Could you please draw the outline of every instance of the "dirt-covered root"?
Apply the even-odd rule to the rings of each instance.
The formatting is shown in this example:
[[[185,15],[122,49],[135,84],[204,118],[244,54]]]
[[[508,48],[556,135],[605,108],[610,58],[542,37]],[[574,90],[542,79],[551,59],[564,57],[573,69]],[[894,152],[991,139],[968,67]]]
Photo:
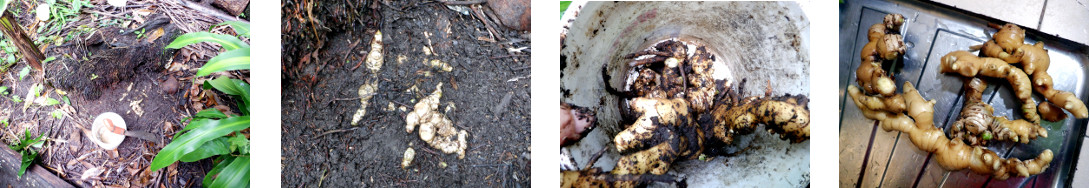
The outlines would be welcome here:
[[[713,77],[714,71],[712,67],[716,57],[708,51],[704,45],[700,44],[696,44],[697,46],[694,51],[685,64],[689,65],[688,70],[691,70],[686,75],[685,80],[689,83],[686,96],[695,113],[700,114],[711,110],[714,104],[714,95],[719,92],[715,86],[716,84]]]
[[[897,31],[899,30],[901,25],[906,21],[902,14],[887,14],[883,19],[884,26],[893,31]]]
[[[692,121],[688,111],[687,103],[681,99],[662,99],[634,98],[629,101],[632,110],[637,114],[641,114],[631,126],[617,134],[613,139],[618,151],[622,153],[626,153],[637,150],[641,150],[648,147],[671,141],[678,136],[674,130],[676,128],[689,126]]]
[[[465,158],[465,151],[467,147],[467,132],[463,130],[458,131],[454,126],[452,121],[444,114],[438,111],[438,106],[442,93],[442,82],[436,86],[436,90],[430,95],[420,100],[414,107],[413,111],[406,116],[406,131],[411,133],[418,124],[419,126],[419,137],[433,148],[438,149],[448,154],[457,153],[459,159]]]
[[[1025,119],[1035,124],[1039,123],[1040,118],[1037,113],[1035,101],[1031,99],[1032,90],[1030,81],[1025,72],[1018,68],[1012,66],[998,58],[979,57],[967,51],[954,51],[942,57],[940,69],[940,73],[956,73],[966,77],[975,77],[978,75],[995,78],[1006,79],[1011,85],[1017,98],[1022,101],[1022,105],[1021,109]]]
[[[677,182],[676,177],[669,175],[641,174],[639,175],[612,174],[607,172],[604,172],[598,168],[591,168],[586,170],[576,171],[561,171],[561,187],[567,188],[598,187],[628,188],[641,186],[653,182],[667,182],[665,183]]]
[[[904,83],[904,97],[909,106],[907,114],[896,114],[888,113],[881,116],[869,116],[880,122],[882,128],[887,131],[899,131],[908,135],[912,143],[921,150],[935,154],[936,161],[944,168],[951,171],[961,170],[966,168],[976,173],[990,175],[996,179],[1003,180],[1015,175],[1025,177],[1041,173],[1046,169],[1053,158],[1053,153],[1049,150],[1045,150],[1035,158],[1023,161],[1015,158],[1011,159],[1003,159],[994,152],[980,146],[970,146],[962,142],[949,139],[944,135],[943,131],[933,125],[933,100],[925,101],[912,84]],[[865,111],[869,109],[859,109]]]
[[[715,122],[712,132],[714,138],[729,144],[735,135],[751,133],[758,124],[763,124],[769,132],[780,134],[781,139],[797,143],[809,140],[809,119],[808,100],[804,95],[787,95],[776,97],[749,97],[734,105],[721,105],[712,112]]]
[[[611,173],[616,174],[655,174],[660,175],[668,172],[672,163],[679,158],[678,148],[677,147],[680,143],[675,138],[670,141],[664,142],[646,149],[622,156],[617,162],[616,166]]]

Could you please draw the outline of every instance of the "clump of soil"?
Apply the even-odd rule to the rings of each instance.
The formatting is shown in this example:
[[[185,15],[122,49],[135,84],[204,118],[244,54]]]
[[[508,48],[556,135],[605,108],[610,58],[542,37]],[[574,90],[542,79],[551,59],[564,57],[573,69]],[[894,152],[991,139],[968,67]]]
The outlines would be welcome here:
[[[493,38],[486,25],[475,14],[464,15],[438,2],[395,1],[348,4],[341,2],[325,2],[326,8],[315,8],[312,19],[305,10],[307,2],[285,2],[283,18],[285,27],[282,57],[285,77],[282,83],[282,181],[284,187],[330,186],[335,187],[384,186],[529,187],[530,177],[530,85],[529,50],[514,50],[529,45],[527,35],[492,24],[498,35]],[[405,118],[415,103],[432,92],[442,82],[443,95],[439,102],[439,109],[453,121],[454,127],[468,132],[468,146],[465,159],[433,149],[415,133],[405,132]],[[376,74],[362,66],[375,32],[381,30],[385,64]],[[352,114],[360,107],[358,88],[367,82],[377,82],[377,90],[366,108],[367,113],[355,127],[351,125]],[[316,16],[347,10],[341,14],[354,17],[337,19],[353,21],[335,28],[333,18]],[[401,162],[408,147],[416,150],[412,164],[402,169]],[[453,67],[450,72],[429,65],[433,59],[444,62]],[[309,25],[323,22],[327,32],[313,33]],[[337,7],[367,7],[358,9],[339,9]]]
[[[172,24],[169,18],[160,14],[151,17],[144,25],[134,29],[130,29],[115,27],[100,28],[87,36],[81,38],[73,43],[57,48],[52,48],[54,53],[71,55],[76,58],[61,58],[55,63],[46,64],[47,69],[63,71],[49,71],[47,77],[56,87],[81,94],[91,100],[95,100],[99,98],[103,90],[120,82],[125,81],[141,73],[161,72],[176,50],[163,48],[179,35],[180,30]],[[137,32],[148,33],[155,36],[145,37]],[[156,37],[155,41],[148,37]]]

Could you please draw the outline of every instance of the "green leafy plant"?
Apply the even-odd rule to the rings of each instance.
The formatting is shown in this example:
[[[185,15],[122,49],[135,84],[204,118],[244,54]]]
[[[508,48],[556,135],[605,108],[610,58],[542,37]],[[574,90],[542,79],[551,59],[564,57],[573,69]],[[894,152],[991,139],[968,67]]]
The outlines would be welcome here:
[[[142,28],[140,29],[142,30],[134,31],[135,34],[137,34],[137,38],[143,38],[144,36],[145,31],[146,33],[146,29]]]
[[[36,159],[39,153],[37,149],[40,149],[44,143],[43,136],[44,138],[44,134],[37,137],[33,137],[28,129],[25,130],[25,135],[20,141],[20,142],[12,146],[12,149],[20,153],[22,157],[20,169],[17,176],[21,177],[27,169]],[[6,119],[5,122],[6,125]]]
[[[194,32],[185,34],[180,36],[167,46],[168,49],[178,49],[193,44],[203,42],[213,42],[222,46],[225,51],[212,58],[203,66],[198,71],[196,77],[206,76],[212,73],[217,72],[234,70],[249,69],[250,63],[250,46],[239,38],[235,36],[205,32]],[[232,21],[221,23],[216,26],[226,24],[231,26],[241,37],[249,37],[249,23]]]
[[[232,79],[224,76],[203,82],[203,89],[215,89],[236,99],[241,115],[229,116],[215,108],[205,109],[190,117],[186,126],[174,135],[174,140],[157,153],[150,166],[153,171],[161,169],[178,161],[191,162],[214,157],[214,166],[206,175],[203,181],[203,185],[209,187],[249,187],[249,169],[250,163],[249,138],[242,132],[250,127],[249,107],[250,92],[248,83],[238,79]],[[201,42],[213,42],[218,43],[224,48],[224,52],[211,59],[198,71],[197,76],[205,76],[217,72],[234,70],[249,69],[249,45],[234,36],[202,32],[181,35],[166,47],[175,49]],[[249,25],[238,21],[238,23],[229,23],[240,35],[248,37]]]

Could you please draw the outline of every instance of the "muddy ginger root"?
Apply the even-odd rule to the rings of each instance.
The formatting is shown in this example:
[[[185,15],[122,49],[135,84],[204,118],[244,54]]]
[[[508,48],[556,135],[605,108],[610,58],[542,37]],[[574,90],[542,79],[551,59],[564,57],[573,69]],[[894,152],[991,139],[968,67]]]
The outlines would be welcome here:
[[[757,124],[764,124],[768,132],[780,134],[780,139],[789,140],[793,143],[799,143],[808,140],[810,135],[809,119],[808,100],[804,95],[788,95],[776,97],[750,97],[741,101],[737,104],[720,106],[716,108],[713,114],[716,124],[712,129],[712,134],[722,140],[729,141],[733,135],[740,134],[745,134],[752,131]]]
[[[457,153],[459,159],[464,158],[467,145],[466,137],[468,133],[464,130],[459,131],[453,126],[453,122],[444,114],[438,111],[438,106],[442,93],[442,83],[439,83],[433,93],[419,101],[414,107],[413,111],[406,116],[406,131],[410,133],[419,125],[419,137],[431,146],[448,154],[453,153]]]
[[[1022,101],[1022,105],[1021,109],[1025,119],[1035,124],[1038,123],[1040,118],[1036,110],[1036,103],[1031,97],[1032,91],[1031,84],[1028,77],[1025,72],[1018,68],[1012,66],[998,58],[979,57],[967,51],[953,51],[941,58],[940,73],[956,73],[966,77],[975,77],[979,75],[995,78],[1005,79],[1009,81],[1017,98]]]
[[[933,106],[936,101],[926,101],[910,83],[904,83],[904,97],[909,106],[907,115],[901,113],[897,114],[876,111],[860,108],[867,117],[879,121],[883,129],[887,131],[899,131],[907,134],[914,145],[921,150],[934,154],[936,160],[944,169],[952,171],[967,169],[980,174],[987,174],[999,180],[1005,180],[1012,176],[1018,176],[1025,177],[1041,173],[1048,168],[1053,158],[1053,154],[1050,149],[1046,149],[1033,159],[1021,160],[1015,158],[1009,159],[1003,159],[996,153],[982,146],[970,146],[962,142],[949,139],[945,136],[943,131],[933,125]],[[857,92],[852,92],[850,97],[857,102]]]
[[[383,55],[383,50],[382,35],[381,31],[376,31],[371,43],[371,49],[365,59],[366,63],[366,67],[370,70],[372,74],[377,73],[380,69],[382,65],[384,60]]]

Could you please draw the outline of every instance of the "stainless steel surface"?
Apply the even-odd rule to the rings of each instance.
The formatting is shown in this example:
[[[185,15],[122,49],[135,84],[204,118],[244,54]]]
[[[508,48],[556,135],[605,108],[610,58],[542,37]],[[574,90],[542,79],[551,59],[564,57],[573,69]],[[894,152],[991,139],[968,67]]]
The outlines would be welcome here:
[[[1037,139],[1028,144],[992,143],[987,147],[1004,156],[1025,159],[1034,157],[1046,148],[1056,153],[1050,167],[1042,174],[1025,178],[1012,178],[1000,181],[965,170],[950,172],[939,166],[929,153],[920,150],[904,135],[898,132],[887,132],[875,126],[875,121],[864,118],[855,105],[845,98],[847,84],[855,84],[855,70],[860,62],[859,51],[867,41],[866,30],[870,25],[881,22],[883,16],[888,13],[901,13],[908,19],[902,31],[908,50],[901,61],[884,67],[895,77],[899,87],[905,82],[911,82],[917,86],[924,98],[937,100],[935,107],[935,125],[946,130],[955,119],[963,103],[962,94],[964,77],[938,73],[939,60],[943,55],[956,50],[967,50],[971,45],[982,44],[994,30],[987,27],[987,23],[1004,23],[991,18],[972,17],[979,15],[961,13],[948,7],[920,2],[850,1],[840,7],[840,125],[840,187],[874,187],[878,186],[901,187],[917,186],[922,187],[1063,187],[1068,186],[1084,133],[1086,120],[1069,119],[1058,122],[1046,122],[1041,125],[1049,129],[1049,137]],[[1030,30],[1026,42],[1045,41],[1052,61],[1048,72],[1054,77],[1056,89],[1074,92],[1081,100],[1086,100],[1086,63],[1089,59],[1086,54],[1086,46],[1064,39]],[[995,107],[995,114],[1021,119],[1020,111],[1014,109],[1021,104],[1014,96],[1006,80],[992,80],[983,98]],[[1035,101],[1043,101],[1042,97],[1035,95]]]

